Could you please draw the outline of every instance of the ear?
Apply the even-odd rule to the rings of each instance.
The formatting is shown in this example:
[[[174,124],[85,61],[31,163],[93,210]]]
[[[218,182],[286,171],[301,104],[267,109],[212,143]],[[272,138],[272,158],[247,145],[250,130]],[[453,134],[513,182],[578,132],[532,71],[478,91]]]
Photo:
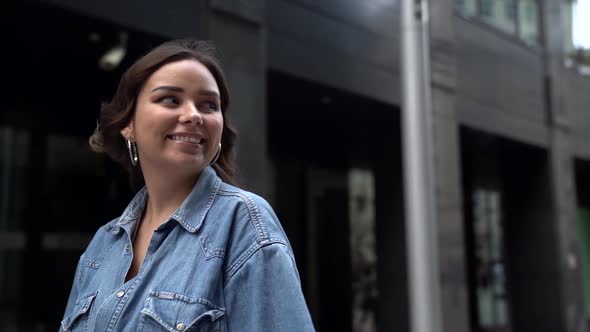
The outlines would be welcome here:
[[[120,131],[120,132],[124,139],[133,139],[134,135],[133,128],[133,121],[130,121],[130,123]]]

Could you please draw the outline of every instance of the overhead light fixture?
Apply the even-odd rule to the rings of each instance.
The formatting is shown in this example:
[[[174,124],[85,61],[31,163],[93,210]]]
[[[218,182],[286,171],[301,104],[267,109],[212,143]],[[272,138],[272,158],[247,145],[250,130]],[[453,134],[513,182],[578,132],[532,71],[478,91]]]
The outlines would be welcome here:
[[[115,69],[121,62],[126,55],[128,38],[128,32],[119,32],[119,43],[115,46],[108,50],[99,60],[99,67],[106,71],[111,71]]]

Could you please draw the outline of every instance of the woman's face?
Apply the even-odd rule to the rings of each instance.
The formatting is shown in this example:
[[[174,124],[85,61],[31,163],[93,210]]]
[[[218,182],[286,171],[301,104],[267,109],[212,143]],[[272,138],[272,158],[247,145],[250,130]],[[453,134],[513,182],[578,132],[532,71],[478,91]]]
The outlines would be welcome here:
[[[145,175],[146,171],[166,172],[162,174],[167,176],[172,174],[198,176],[201,172],[213,159],[219,148],[223,126],[223,119],[220,107],[220,95],[218,86],[213,76],[205,66],[196,60],[180,60],[162,66],[146,81],[137,98],[135,115],[129,125],[121,131],[123,136],[136,141],[140,162]]]

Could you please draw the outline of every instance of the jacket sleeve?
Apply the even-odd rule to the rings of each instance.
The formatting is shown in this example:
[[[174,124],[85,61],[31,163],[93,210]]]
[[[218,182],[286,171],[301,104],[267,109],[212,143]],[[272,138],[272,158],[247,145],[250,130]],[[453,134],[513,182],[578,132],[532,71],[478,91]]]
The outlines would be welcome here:
[[[225,287],[226,320],[230,331],[314,331],[314,327],[303,295],[294,259],[287,245],[282,243],[273,243],[257,249],[234,274],[230,276]]]

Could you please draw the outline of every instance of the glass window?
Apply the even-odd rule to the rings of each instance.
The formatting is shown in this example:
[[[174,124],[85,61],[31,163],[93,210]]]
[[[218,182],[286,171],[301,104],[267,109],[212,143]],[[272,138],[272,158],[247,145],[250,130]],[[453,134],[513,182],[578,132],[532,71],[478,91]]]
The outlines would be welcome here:
[[[493,16],[493,0],[481,0],[481,16],[484,18],[492,18]]]
[[[476,16],[477,14],[477,0],[455,0],[455,6],[463,15],[468,16]]]
[[[539,6],[537,1],[533,0],[518,0],[518,9],[519,37],[528,44],[535,45],[539,44]]]
[[[71,232],[92,233],[106,221],[118,215],[124,206],[125,187],[121,187],[113,175],[108,173],[107,162],[104,155],[92,152],[85,137],[56,133],[49,133],[46,138],[46,164],[45,190],[52,193],[47,195],[48,207],[46,214],[53,219],[51,230],[61,232]],[[87,215],[84,223],[73,223],[72,216]],[[60,188],[55,191],[51,188]],[[88,210],[94,213],[88,214]]]
[[[377,305],[378,301],[377,270],[376,237],[375,231],[376,227],[375,206],[374,202],[375,196],[375,186],[373,173],[367,169],[360,169],[354,168],[349,171],[348,179],[349,199],[349,217],[351,258],[353,322],[353,331],[377,331]]]
[[[510,21],[514,21],[515,17],[515,10],[514,5],[512,1],[504,1],[504,13],[506,18]]]
[[[481,0],[482,5],[481,10],[482,18],[487,22],[503,31],[510,33],[515,33],[516,30],[514,8],[514,0]]]
[[[509,326],[508,303],[504,255],[504,238],[503,234],[500,191],[477,188],[473,194],[473,222],[475,249],[475,265],[476,273],[475,282],[478,312],[478,323],[481,328],[493,328]]]
[[[540,13],[539,6],[539,0],[455,0],[455,8],[463,15],[477,17],[492,26],[502,31],[512,35],[516,35],[526,43],[530,45],[536,45],[540,44],[540,38],[539,17]],[[577,0],[580,1],[590,1],[590,0]]]

